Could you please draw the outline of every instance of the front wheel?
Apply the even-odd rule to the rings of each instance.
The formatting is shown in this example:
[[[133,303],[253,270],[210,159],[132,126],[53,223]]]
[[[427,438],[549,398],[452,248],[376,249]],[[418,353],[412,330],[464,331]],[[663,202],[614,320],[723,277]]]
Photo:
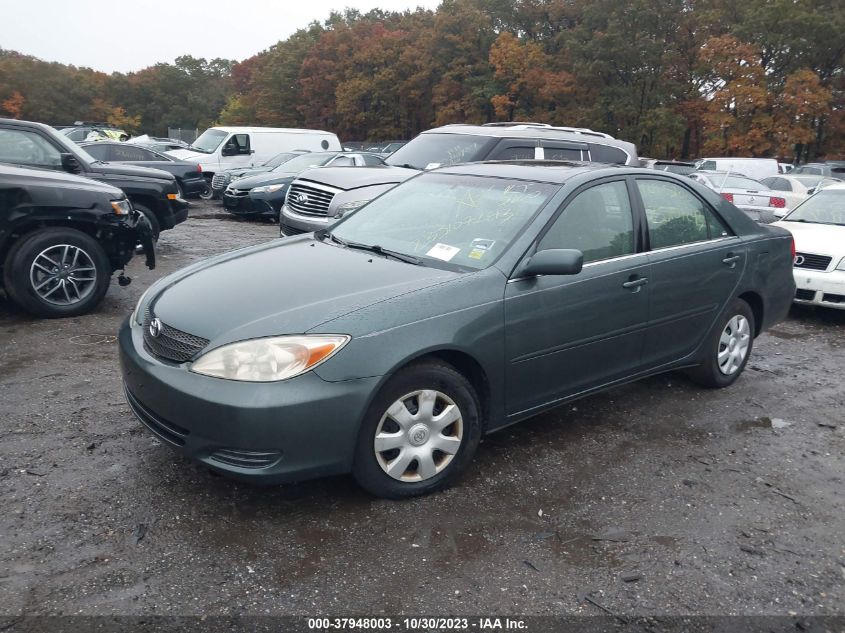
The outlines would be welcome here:
[[[735,382],[746,366],[753,347],[755,327],[755,320],[753,312],[748,304],[741,299],[735,299],[723,315],[709,335],[706,350],[706,357],[702,365],[690,371],[690,376],[697,382],[705,387],[716,388],[726,387]]]
[[[111,267],[108,257],[99,243],[86,233],[73,229],[56,227],[38,231],[17,243],[9,253],[4,270],[4,284],[11,299],[26,311],[38,316],[52,318],[75,316],[88,312],[101,302],[107,290],[111,275]]]
[[[399,499],[428,493],[447,486],[468,466],[477,448],[481,433],[481,408],[472,385],[451,366],[438,362],[425,362],[408,367],[397,374],[378,393],[363,422],[356,445],[353,474],[360,485],[376,496]]]

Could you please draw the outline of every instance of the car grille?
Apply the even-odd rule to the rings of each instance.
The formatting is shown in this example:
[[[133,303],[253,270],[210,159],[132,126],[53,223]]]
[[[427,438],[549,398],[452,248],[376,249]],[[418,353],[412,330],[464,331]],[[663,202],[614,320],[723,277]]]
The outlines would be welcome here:
[[[126,400],[135,416],[155,435],[162,440],[175,446],[185,446],[185,437],[191,433],[188,430],[172,423],[164,420],[155,414],[139,402],[124,384],[124,389]]]
[[[280,451],[252,451],[239,449],[223,448],[214,451],[209,457],[212,460],[226,465],[249,469],[257,469],[269,467],[278,462],[282,454]]]
[[[803,253],[799,252],[796,255],[796,260],[803,258],[801,263],[795,263],[795,268],[800,268],[818,270],[826,270],[833,258],[829,256]]]
[[[816,291],[807,289],[797,289],[795,295],[795,299],[803,301],[812,301],[815,297]]]
[[[222,173],[216,173],[212,179],[212,188],[217,189],[224,189],[229,182],[230,178],[228,174]]]
[[[289,208],[296,212],[304,214],[326,216],[330,205],[336,193],[312,187],[298,183],[293,183],[289,189],[286,199],[286,203]]]
[[[162,323],[160,334],[156,337],[152,336],[149,325],[154,317],[149,308],[145,311],[143,330],[144,343],[147,350],[158,357],[177,362],[184,362],[191,359],[209,343],[208,339],[192,335]]]

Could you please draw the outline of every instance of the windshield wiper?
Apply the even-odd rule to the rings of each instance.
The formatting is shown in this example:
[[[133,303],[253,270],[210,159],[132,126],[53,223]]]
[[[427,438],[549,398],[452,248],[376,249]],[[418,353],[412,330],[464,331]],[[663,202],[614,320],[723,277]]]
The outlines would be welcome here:
[[[384,248],[378,245],[371,245],[344,240],[336,236],[330,231],[324,230],[317,236],[321,238],[327,238],[342,246],[347,248],[372,252],[386,257],[390,257],[401,261],[415,265],[423,265],[422,260],[414,256]]]
[[[419,171],[424,171],[420,168],[415,166],[408,163],[403,163],[405,164],[397,165],[393,165],[391,166],[395,166],[408,169],[413,169]]]

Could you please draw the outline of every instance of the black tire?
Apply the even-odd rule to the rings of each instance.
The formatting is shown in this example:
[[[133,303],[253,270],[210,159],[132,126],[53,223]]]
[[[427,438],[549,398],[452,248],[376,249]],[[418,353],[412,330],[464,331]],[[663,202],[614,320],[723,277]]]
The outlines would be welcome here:
[[[136,211],[140,213],[149,225],[152,231],[154,243],[158,241],[160,233],[160,224],[154,212],[143,204],[133,202],[133,205]]]
[[[707,337],[705,345],[705,361],[699,366],[687,372],[693,380],[704,387],[713,388],[723,388],[733,384],[742,373],[752,353],[756,323],[753,312],[748,304],[741,299],[734,299]],[[722,342],[723,332],[729,338],[737,330],[741,336],[743,327],[747,327],[747,348],[741,361],[735,364],[729,373],[720,368],[719,356],[721,352],[730,354],[732,348]],[[744,319],[745,325],[738,329],[728,325],[736,319]],[[741,348],[741,344],[734,346]]]
[[[95,239],[85,233],[71,228],[56,227],[40,230],[23,238],[11,249],[4,268],[4,286],[10,299],[26,311],[39,317],[56,318],[75,316],[89,312],[101,302],[108,289],[111,275],[111,265],[105,251]],[[72,289],[65,295],[63,288],[57,288],[52,298],[45,298],[37,292],[35,285],[31,273],[36,257],[52,248],[66,245],[79,250],[81,254],[76,261],[89,261],[94,269],[77,272],[78,277],[74,287],[83,289],[75,298]],[[68,303],[60,303],[62,296],[68,296]],[[49,282],[45,290],[54,288],[53,282]]]
[[[199,194],[199,198],[205,200],[210,200],[217,199],[217,195],[214,191],[211,185],[211,177],[205,177],[206,187]]]
[[[449,365],[438,361],[425,361],[410,366],[400,371],[382,387],[369,409],[361,426],[356,445],[352,472],[360,486],[374,495],[391,499],[400,499],[429,493],[445,487],[455,480],[471,461],[481,438],[481,408],[477,395],[468,380]],[[435,441],[435,435],[424,432],[421,439],[418,435],[414,441],[421,440],[424,444],[404,449],[396,449],[391,458],[391,451],[383,451],[377,455],[374,445],[377,432],[381,426],[383,432],[402,434],[403,441],[410,442],[412,431],[420,425],[416,422],[404,431],[387,413],[388,409],[405,396],[424,390],[440,392],[432,412],[442,414],[449,405],[441,396],[445,395],[457,408],[460,420],[437,432],[439,437],[447,437],[453,443],[459,439],[460,443],[452,455],[428,447]],[[435,475],[415,481],[403,481],[388,474],[380,463],[391,464],[398,460],[402,450],[407,450],[412,453],[418,449],[428,452],[437,471]],[[413,397],[406,400],[411,408],[417,404],[416,414],[420,414],[419,400]],[[420,463],[413,458],[407,468],[420,470]],[[418,472],[407,477],[422,477]],[[387,424],[393,424],[395,429],[388,429]]]
[[[186,198],[182,187],[178,180],[176,182],[177,194],[179,198],[185,200]]]

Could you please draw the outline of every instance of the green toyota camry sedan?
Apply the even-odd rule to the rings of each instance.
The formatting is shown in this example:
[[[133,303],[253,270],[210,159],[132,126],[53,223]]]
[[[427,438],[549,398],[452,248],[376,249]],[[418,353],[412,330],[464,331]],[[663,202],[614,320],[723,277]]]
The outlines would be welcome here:
[[[279,482],[350,472],[364,488],[379,496],[401,498],[441,489],[469,467],[482,436],[566,402],[656,373],[683,368],[706,387],[728,387],[740,376],[751,354],[755,336],[785,316],[794,297],[792,238],[786,230],[757,224],[711,190],[670,173],[576,163],[509,162],[459,165],[423,173],[390,190],[325,231],[277,240],[199,262],[158,281],[145,293],[119,333],[125,395],[136,417],[162,441],[219,472],[252,481]]]

